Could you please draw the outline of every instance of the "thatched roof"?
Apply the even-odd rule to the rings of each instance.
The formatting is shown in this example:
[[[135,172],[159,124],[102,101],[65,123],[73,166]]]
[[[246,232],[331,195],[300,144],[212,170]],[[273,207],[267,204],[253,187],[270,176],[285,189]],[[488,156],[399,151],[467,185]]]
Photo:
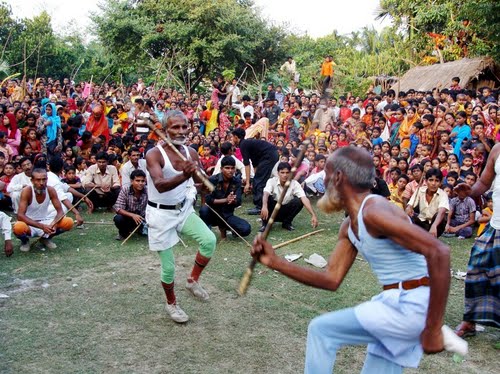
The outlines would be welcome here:
[[[451,79],[458,76],[460,79],[460,86],[464,88],[468,87],[475,78],[478,78],[481,73],[490,68],[495,69],[495,63],[492,58],[484,57],[470,59],[466,58],[459,60],[442,64],[436,64],[428,66],[418,66],[411,69],[404,74],[399,83],[394,84],[392,88],[397,90],[404,91],[411,89],[423,91],[431,90],[441,82],[442,88],[449,87],[451,83]]]

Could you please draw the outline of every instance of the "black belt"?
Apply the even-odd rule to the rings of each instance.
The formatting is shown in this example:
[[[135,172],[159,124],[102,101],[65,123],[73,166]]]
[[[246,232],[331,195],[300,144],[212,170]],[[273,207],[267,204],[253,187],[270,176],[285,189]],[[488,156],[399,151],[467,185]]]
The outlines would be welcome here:
[[[151,206],[158,209],[169,210],[181,210],[184,205],[186,200],[184,199],[183,201],[175,205],[167,205],[155,203],[148,200],[147,204],[150,206]]]

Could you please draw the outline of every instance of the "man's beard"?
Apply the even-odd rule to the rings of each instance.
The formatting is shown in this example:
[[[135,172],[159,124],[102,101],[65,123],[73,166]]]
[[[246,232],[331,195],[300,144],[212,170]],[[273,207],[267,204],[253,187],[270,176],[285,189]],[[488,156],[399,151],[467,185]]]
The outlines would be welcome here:
[[[43,194],[44,192],[45,194],[46,188],[44,188],[38,189],[34,188],[35,193],[39,195]]]
[[[177,139],[173,139],[170,137],[168,137],[168,138],[172,144],[177,145],[184,145],[186,143],[187,139],[187,137],[182,137],[182,140],[178,138]]]
[[[317,203],[317,207],[322,211],[328,214],[336,212],[343,211],[344,207],[342,203],[341,197],[337,189],[330,184],[326,190],[324,195],[319,199]]]

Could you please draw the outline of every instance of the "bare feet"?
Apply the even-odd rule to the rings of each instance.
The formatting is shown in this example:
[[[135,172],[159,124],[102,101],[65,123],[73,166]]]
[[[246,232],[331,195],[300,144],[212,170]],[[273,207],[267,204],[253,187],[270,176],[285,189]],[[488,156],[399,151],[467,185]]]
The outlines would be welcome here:
[[[455,331],[456,335],[462,338],[471,337],[471,336],[475,336],[476,332],[475,323],[473,322],[463,321],[456,327]]]

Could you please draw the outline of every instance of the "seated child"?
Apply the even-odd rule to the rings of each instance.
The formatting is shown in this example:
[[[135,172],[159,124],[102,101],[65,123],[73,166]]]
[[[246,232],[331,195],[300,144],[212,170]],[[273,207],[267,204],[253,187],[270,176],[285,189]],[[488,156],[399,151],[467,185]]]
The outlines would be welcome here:
[[[484,207],[481,217],[478,218],[479,228],[478,226],[477,236],[479,237],[489,223],[491,219],[493,211],[493,205],[492,192],[490,191],[486,196],[486,201]]]
[[[445,236],[456,236],[460,239],[470,238],[472,235],[473,227],[475,220],[476,205],[473,199],[468,196],[468,191],[469,193],[471,188],[462,184],[454,188],[455,197],[451,199],[445,231],[448,235]]]

